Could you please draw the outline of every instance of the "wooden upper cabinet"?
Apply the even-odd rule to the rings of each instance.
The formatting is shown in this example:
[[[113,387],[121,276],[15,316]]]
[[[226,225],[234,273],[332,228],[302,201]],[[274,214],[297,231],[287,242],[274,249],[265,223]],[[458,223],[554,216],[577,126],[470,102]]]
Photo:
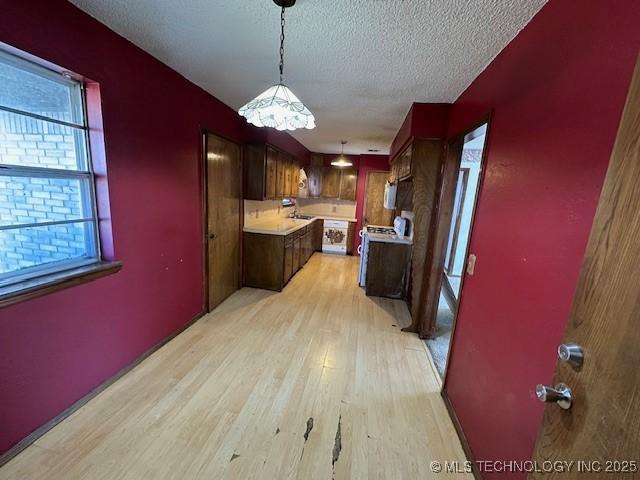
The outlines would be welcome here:
[[[293,173],[293,164],[292,160],[290,156],[285,154],[281,154],[284,171],[285,180],[284,181],[284,188],[282,193],[282,197],[290,197],[292,189]]]
[[[265,198],[268,199],[274,199],[277,195],[277,170],[278,152],[272,148],[267,146],[266,149],[266,171]]]
[[[340,189],[341,171],[337,168],[327,167],[323,167],[322,172],[321,197],[328,198],[339,198]]]
[[[340,187],[339,198],[342,200],[356,201],[357,170],[349,168],[347,169],[341,169]]]
[[[402,180],[411,176],[412,174],[412,145],[410,145],[394,160],[398,163],[397,168],[397,179]]]
[[[290,195],[292,197],[297,197],[299,190],[300,170],[300,166],[295,160],[292,164],[293,171],[292,173],[293,177],[292,178],[292,183]]]
[[[316,166],[312,165],[307,168],[306,175],[307,173],[308,196],[312,198],[319,198],[322,193],[322,166]]]
[[[276,198],[282,198],[285,196],[286,180],[286,160],[284,156],[281,152],[278,152],[277,161],[276,189]]]
[[[245,145],[243,159],[244,166],[243,173],[243,195],[245,199],[256,200],[263,200],[267,197],[265,189],[265,149],[264,145]]]
[[[293,190],[294,172],[297,167],[297,162],[289,155],[274,148],[269,145],[263,144],[259,145],[245,145],[244,150],[244,198],[252,200],[268,200],[291,196]],[[295,190],[297,195],[297,185]]]

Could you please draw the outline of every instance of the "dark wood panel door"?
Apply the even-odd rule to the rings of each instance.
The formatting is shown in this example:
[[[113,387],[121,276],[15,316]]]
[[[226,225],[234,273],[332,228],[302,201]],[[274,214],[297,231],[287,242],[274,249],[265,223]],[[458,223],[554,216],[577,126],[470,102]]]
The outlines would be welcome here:
[[[640,447],[640,402],[637,397],[640,384],[640,329],[638,323],[638,307],[640,303],[640,270],[637,263],[640,252],[640,118],[640,60],[636,67],[596,213],[581,271],[568,326],[565,335],[565,342],[578,344],[584,349],[584,363],[580,369],[558,361],[553,386],[563,382],[573,391],[574,402],[570,410],[564,410],[554,403],[547,404],[534,458],[540,462],[548,460],[584,460],[599,463],[602,470],[588,478],[637,479]],[[567,473],[552,472],[545,475],[532,474],[533,478],[556,479],[574,479],[583,476],[577,467]],[[531,379],[532,387],[545,379]]]
[[[284,262],[284,282],[282,283],[287,283],[292,276],[294,272],[293,265],[293,255],[294,249],[293,242],[285,243]]]
[[[321,196],[327,198],[336,198],[339,196],[340,184],[340,170],[337,168],[327,167],[323,167],[322,173]]]
[[[309,166],[307,172],[308,192],[308,196],[312,198],[317,198],[321,196],[322,176],[322,167],[316,166]]]
[[[293,176],[292,167],[292,161],[290,157],[285,154],[281,154],[282,158],[282,161],[284,169],[284,175],[285,177],[284,182],[283,197],[289,197],[291,196]]]
[[[353,169],[344,169],[341,171],[340,188],[340,199],[345,200],[356,201],[357,170]]]
[[[313,228],[313,240],[314,250],[320,252],[322,251],[322,245],[324,230],[323,219],[319,219],[314,221]]]
[[[282,198],[285,196],[286,188],[286,173],[287,165],[285,156],[281,152],[277,152],[276,189],[276,198]]]
[[[366,292],[367,295],[395,298],[402,298],[405,296],[407,273],[407,269],[409,265],[411,256],[411,247],[405,244],[370,241],[367,261]]]
[[[293,264],[292,268],[294,273],[300,268],[301,264],[301,253],[302,248],[301,237],[296,237],[293,243],[293,257],[292,264]]]
[[[277,163],[278,153],[272,147],[266,147],[266,152],[265,167],[266,171],[265,176],[265,197],[268,199],[273,199],[277,197]]]
[[[240,287],[241,251],[241,207],[242,189],[241,150],[239,145],[208,132],[205,137],[207,228],[207,276],[208,306],[209,312]]]
[[[384,209],[384,194],[385,184],[389,176],[389,172],[383,171],[371,171],[367,173],[364,208],[363,215],[364,225],[379,225],[388,226],[392,225],[394,211],[389,209]]]
[[[293,177],[291,191],[290,197],[297,197],[298,195],[299,190],[300,172],[300,167],[298,163],[294,160],[292,164],[293,172]]]

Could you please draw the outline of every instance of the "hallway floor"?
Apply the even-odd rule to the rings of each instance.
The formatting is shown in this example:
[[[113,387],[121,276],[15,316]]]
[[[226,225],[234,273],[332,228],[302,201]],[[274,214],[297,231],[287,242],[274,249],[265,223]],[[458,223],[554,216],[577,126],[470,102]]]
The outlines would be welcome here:
[[[0,479],[216,479],[331,479],[382,478],[386,479],[473,478],[462,474],[440,475],[430,472],[430,461],[466,460],[439,392],[439,382],[423,343],[417,336],[399,330],[410,321],[405,302],[367,297],[357,285],[358,258],[316,254],[281,293],[244,288],[132,370],[0,469]]]

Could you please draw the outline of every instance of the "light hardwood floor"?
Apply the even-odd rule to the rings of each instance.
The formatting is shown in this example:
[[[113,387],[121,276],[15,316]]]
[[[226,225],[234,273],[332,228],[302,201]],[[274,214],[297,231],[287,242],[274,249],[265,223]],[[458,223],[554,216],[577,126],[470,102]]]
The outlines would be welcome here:
[[[430,471],[430,461],[466,460],[439,393],[439,381],[421,340],[416,335],[399,331],[410,322],[407,306],[401,301],[366,297],[357,284],[358,258],[329,256],[316,253],[281,294],[246,288],[238,292],[30,446],[0,470],[0,479],[91,479],[304,479],[402,479],[473,478],[462,474],[436,475]]]

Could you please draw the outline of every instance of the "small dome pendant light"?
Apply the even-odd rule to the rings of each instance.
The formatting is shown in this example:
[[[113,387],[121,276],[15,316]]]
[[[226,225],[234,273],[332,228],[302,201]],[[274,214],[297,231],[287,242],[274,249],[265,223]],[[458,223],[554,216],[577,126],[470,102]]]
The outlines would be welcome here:
[[[239,109],[238,113],[246,118],[247,122],[259,127],[268,127],[280,130],[295,130],[301,128],[311,129],[315,128],[315,119],[313,115],[307,108],[283,82],[284,60],[284,47],[285,9],[294,5],[296,0],[273,0],[281,9],[280,62],[279,66],[280,80],[278,84],[271,87]]]
[[[346,167],[350,167],[354,164],[351,161],[344,156],[344,145],[348,142],[342,139],[341,144],[341,152],[340,156],[331,162],[331,165],[343,168]]]

